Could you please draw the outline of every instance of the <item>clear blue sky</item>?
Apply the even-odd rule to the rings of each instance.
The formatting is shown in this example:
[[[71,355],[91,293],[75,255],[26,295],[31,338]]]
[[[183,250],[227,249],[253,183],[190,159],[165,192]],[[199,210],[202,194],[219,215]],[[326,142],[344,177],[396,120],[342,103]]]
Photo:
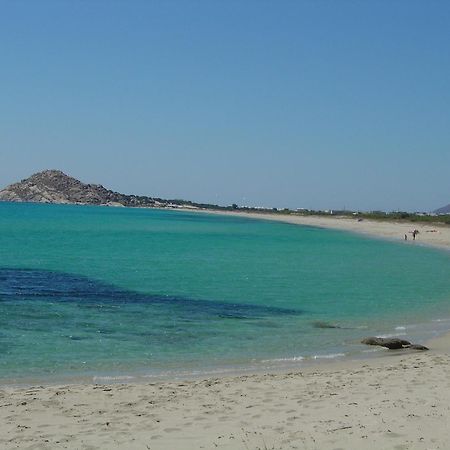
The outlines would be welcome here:
[[[233,1],[132,1],[11,1],[0,2],[0,182],[2,186],[46,168],[58,168],[86,182],[97,182],[121,192],[221,203],[318,208],[431,210],[450,202],[450,1],[343,1]]]

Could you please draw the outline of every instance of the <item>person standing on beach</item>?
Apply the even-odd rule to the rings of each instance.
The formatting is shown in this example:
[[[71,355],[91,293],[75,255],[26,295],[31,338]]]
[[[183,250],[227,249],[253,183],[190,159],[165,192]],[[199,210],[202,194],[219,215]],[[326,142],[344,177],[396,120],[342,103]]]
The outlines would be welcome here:
[[[404,235],[404,240],[407,241],[407,234]]]

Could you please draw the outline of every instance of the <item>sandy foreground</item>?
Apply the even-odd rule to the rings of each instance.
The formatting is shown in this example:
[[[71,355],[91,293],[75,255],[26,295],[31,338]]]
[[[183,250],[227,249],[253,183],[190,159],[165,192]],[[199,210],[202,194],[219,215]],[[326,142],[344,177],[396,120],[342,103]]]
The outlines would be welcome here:
[[[363,361],[336,362],[287,373],[220,377],[193,381],[132,384],[16,387],[0,386],[0,449],[132,449],[177,450],[217,449],[248,450],[258,449],[365,450],[450,449],[450,337],[446,336],[429,343],[430,352],[380,351],[384,356]],[[258,218],[347,230],[385,238],[401,240],[405,233],[417,228],[420,232],[416,242],[408,240],[407,245],[425,244],[450,249],[450,227],[414,224],[357,221],[352,219],[289,216],[285,217],[257,214]]]
[[[450,355],[447,351],[450,344],[448,337],[444,343],[432,343],[432,351],[406,354],[399,351],[384,351],[388,356],[366,361],[338,363],[303,370],[295,373],[239,376],[195,381],[145,384],[82,385],[18,388],[0,387],[0,449],[150,449],[154,450],[235,449],[375,449],[450,449]]]

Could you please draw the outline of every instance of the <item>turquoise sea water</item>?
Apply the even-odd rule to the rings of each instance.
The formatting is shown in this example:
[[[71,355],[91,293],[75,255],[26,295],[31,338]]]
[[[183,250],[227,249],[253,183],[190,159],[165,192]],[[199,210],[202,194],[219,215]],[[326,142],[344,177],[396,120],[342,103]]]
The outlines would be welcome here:
[[[413,245],[366,238],[343,232],[233,217],[174,211],[77,206],[0,203],[0,378],[11,380],[85,377],[170,376],[249,367],[271,367],[340,355],[359,355],[368,349],[358,343],[360,337],[376,334],[401,334],[420,340],[450,327],[450,253]],[[314,326],[319,320],[343,327],[326,329]]]

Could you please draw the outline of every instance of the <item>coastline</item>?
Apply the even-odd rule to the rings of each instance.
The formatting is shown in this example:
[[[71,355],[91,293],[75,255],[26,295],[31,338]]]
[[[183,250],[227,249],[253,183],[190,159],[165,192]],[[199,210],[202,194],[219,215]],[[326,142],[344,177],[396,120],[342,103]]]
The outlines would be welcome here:
[[[124,384],[72,384],[40,386],[0,386],[0,447],[6,449],[20,448],[59,449],[102,449],[119,448],[165,450],[227,449],[231,450],[300,449],[322,450],[445,449],[450,441],[450,433],[447,428],[450,399],[450,376],[447,371],[450,364],[450,333],[429,341],[429,352],[383,350],[375,357],[317,362],[306,367],[268,370],[263,373],[210,375],[188,380],[131,382]],[[417,241],[408,240],[407,245],[427,245],[450,250],[450,228],[431,225],[359,221],[355,219],[217,212],[222,215],[231,215],[342,230],[384,239],[402,241],[402,235],[416,228],[420,231]]]
[[[364,219],[358,222],[358,219],[340,216],[329,216],[299,215],[293,214],[289,215],[233,211],[184,210],[184,211],[227,216],[243,217],[252,219],[273,221],[297,225],[307,226],[345,231],[376,238],[399,242],[411,245],[423,245],[442,249],[446,250],[450,250],[450,226],[442,224],[432,224],[416,222],[410,222],[380,221]],[[419,232],[415,240],[413,240],[412,233],[416,228]],[[403,239],[406,234],[408,238],[407,242]]]
[[[450,335],[434,340],[429,352],[400,353],[392,350],[384,357],[362,361],[337,362],[284,373],[215,377],[200,380],[156,383],[101,385],[73,385],[19,388],[0,388],[0,419],[2,424],[0,447],[7,449],[20,448],[59,449],[98,448],[102,449],[119,448],[163,450],[226,449],[338,449],[445,449],[450,437],[447,425],[450,400],[450,376],[447,369],[450,363]]]

